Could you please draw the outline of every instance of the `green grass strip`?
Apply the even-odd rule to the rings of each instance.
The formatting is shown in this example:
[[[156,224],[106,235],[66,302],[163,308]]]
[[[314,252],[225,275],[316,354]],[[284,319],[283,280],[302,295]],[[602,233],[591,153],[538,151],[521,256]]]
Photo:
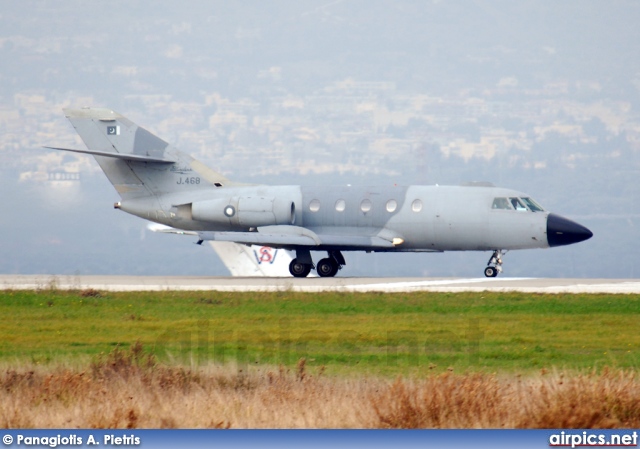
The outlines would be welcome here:
[[[636,368],[640,353],[640,295],[554,295],[511,293],[321,293],[127,292],[69,292],[52,289],[37,291],[0,291],[0,358],[2,362],[64,363],[111,351],[116,345],[126,348],[138,340],[161,360],[182,364],[228,363],[293,365],[303,356],[311,367],[323,365],[331,372],[352,372],[389,375],[406,374],[452,369],[456,371],[523,372],[555,367],[562,369]]]

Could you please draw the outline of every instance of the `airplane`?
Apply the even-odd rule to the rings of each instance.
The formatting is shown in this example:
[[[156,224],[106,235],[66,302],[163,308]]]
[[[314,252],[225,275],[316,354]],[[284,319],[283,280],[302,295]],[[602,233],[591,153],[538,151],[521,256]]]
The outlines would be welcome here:
[[[114,208],[175,229],[184,234],[197,236],[199,245],[206,241],[233,242],[240,244],[266,246],[295,252],[295,258],[289,263],[289,273],[295,277],[307,277],[314,267],[319,277],[334,277],[346,263],[343,251],[389,252],[492,251],[483,273],[487,277],[496,277],[503,269],[503,256],[508,250],[557,247],[587,240],[594,235],[589,229],[571,220],[547,211],[527,194],[488,183],[470,183],[457,186],[422,185],[398,186],[339,186],[253,185],[230,180],[114,111],[104,108],[62,109],[88,149],[49,147],[45,148],[93,155],[121,198]],[[314,263],[311,251],[324,251],[327,256]]]

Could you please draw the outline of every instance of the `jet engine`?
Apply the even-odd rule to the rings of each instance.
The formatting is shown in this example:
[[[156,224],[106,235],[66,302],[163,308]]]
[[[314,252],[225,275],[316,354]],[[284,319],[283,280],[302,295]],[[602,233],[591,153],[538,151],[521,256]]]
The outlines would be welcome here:
[[[236,197],[232,198],[208,200],[191,203],[191,215],[194,220],[208,222],[235,227],[249,228],[274,225],[295,225],[295,205],[293,201],[280,198],[258,197]]]

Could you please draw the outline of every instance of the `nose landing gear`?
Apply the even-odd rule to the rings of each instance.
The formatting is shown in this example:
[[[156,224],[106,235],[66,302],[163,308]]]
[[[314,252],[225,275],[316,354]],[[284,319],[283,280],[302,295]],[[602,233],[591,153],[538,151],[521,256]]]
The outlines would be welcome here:
[[[502,256],[506,253],[501,250],[495,250],[492,255],[487,264],[487,266],[484,271],[485,277],[495,277],[502,272]]]

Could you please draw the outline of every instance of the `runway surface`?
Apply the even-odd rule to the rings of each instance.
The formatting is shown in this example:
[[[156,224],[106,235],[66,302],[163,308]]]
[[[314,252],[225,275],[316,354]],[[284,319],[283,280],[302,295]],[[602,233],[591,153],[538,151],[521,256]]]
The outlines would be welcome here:
[[[269,278],[161,276],[100,276],[0,275],[0,290],[49,289],[78,290],[91,288],[106,291],[244,291],[289,291],[312,292],[331,291],[354,292],[401,292],[424,291],[447,292],[478,292],[485,291],[504,292],[511,291],[541,293],[607,293],[640,294],[640,279],[560,279],[538,278],[511,278],[507,277],[491,278],[321,278]]]

